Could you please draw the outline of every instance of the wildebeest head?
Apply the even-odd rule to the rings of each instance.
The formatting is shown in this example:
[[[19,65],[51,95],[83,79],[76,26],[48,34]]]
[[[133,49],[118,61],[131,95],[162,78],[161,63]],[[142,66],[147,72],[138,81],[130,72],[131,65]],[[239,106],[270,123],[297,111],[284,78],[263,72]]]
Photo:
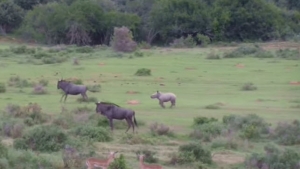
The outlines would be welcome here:
[[[161,94],[158,90],[157,92],[153,93],[151,96],[152,99],[159,98]]]
[[[58,81],[57,84],[57,89],[61,89],[62,88],[68,84],[71,83],[65,80],[62,79]]]
[[[105,102],[99,102],[95,103],[96,105],[96,113],[99,113],[104,114],[108,111],[115,107],[115,106],[119,107],[119,106],[113,103]]]

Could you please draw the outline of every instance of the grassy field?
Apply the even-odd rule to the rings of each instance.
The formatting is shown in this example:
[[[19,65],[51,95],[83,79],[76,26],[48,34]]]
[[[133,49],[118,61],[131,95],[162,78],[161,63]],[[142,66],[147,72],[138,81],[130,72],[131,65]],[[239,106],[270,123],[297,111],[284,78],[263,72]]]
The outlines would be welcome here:
[[[125,57],[108,57],[118,55],[109,49],[98,49],[94,52],[86,54],[72,53],[66,62],[55,64],[36,65],[28,63],[21,63],[27,56],[19,55],[8,57],[2,57],[0,61],[0,82],[7,83],[9,78],[17,75],[31,82],[35,82],[41,79],[48,79],[49,83],[46,88],[48,93],[44,95],[32,95],[32,87],[23,89],[7,86],[7,92],[0,94],[0,109],[5,109],[6,105],[10,103],[21,105],[26,105],[31,102],[39,104],[45,113],[49,114],[53,117],[62,113],[62,109],[72,110],[77,107],[87,106],[94,111],[95,103],[80,103],[76,101],[80,96],[68,96],[66,103],[59,103],[61,94],[56,85],[59,78],[77,78],[82,80],[85,85],[101,84],[101,93],[87,93],[89,97],[94,97],[101,101],[108,101],[113,102],[123,107],[134,109],[136,113],[137,122],[142,121],[145,125],[138,128],[139,134],[149,134],[149,126],[154,122],[162,123],[172,128],[177,137],[173,138],[162,137],[161,144],[151,145],[130,145],[118,142],[124,135],[125,128],[114,132],[114,141],[107,143],[95,143],[98,149],[96,151],[100,154],[106,153],[106,149],[117,150],[121,151],[129,162],[132,168],[138,168],[138,163],[132,150],[147,148],[156,151],[160,161],[169,161],[168,154],[177,151],[178,146],[189,141],[188,135],[192,130],[193,118],[199,116],[212,117],[222,120],[222,116],[231,114],[244,115],[252,113],[257,114],[273,125],[280,121],[300,120],[300,108],[293,108],[300,102],[300,85],[291,85],[290,81],[300,81],[300,71],[299,60],[290,60],[270,58],[261,59],[248,57],[244,58],[210,60],[205,57],[213,51],[220,54],[235,49],[232,47],[211,47],[207,48],[180,49],[158,48],[138,51],[144,55],[139,57],[132,54],[123,54]],[[221,167],[228,168],[233,164],[242,162],[245,155],[257,151],[262,151],[264,143],[253,142],[249,147],[242,143],[244,148],[239,150],[216,150],[213,158],[216,163],[215,168]],[[168,109],[170,103],[166,103],[167,108],[163,109],[158,105],[158,100],[151,100],[150,95],[158,90],[164,92],[174,92],[177,96],[177,103],[175,109]],[[143,77],[134,75],[139,68],[150,68],[152,75]],[[242,86],[249,82],[253,83],[258,89],[253,91],[241,91]],[[268,50],[273,51],[277,48],[272,44],[260,44]],[[207,109],[206,106],[214,104],[220,105],[220,109]],[[140,103],[136,105],[127,104],[131,100],[136,100]],[[80,65],[73,65],[73,58],[78,58]],[[12,45],[2,44],[1,49],[8,48]],[[182,168],[167,165],[163,168]],[[127,94],[131,91],[137,92],[133,94]],[[4,141],[10,140],[6,137]],[[299,146],[295,148],[300,150]]]

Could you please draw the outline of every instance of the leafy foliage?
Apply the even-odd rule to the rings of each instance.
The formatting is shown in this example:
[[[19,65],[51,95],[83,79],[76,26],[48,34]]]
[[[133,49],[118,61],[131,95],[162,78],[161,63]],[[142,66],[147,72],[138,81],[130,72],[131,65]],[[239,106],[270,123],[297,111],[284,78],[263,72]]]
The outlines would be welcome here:
[[[17,149],[30,149],[45,152],[51,152],[60,150],[67,140],[67,136],[61,129],[56,126],[52,125],[48,126],[37,126],[28,130],[29,131],[25,132],[22,138],[19,138],[14,141],[14,147]]]
[[[276,139],[278,143],[285,145],[291,145],[300,144],[300,122],[297,120],[296,120],[292,122],[294,123],[288,124],[290,123],[278,123],[278,124],[274,130],[271,134],[271,138],[272,138]]]
[[[127,164],[123,154],[121,154],[120,157],[116,158],[115,159],[109,166],[108,169],[129,169],[128,165]]]
[[[74,131],[75,135],[79,136],[83,139],[91,141],[104,142],[108,142],[112,140],[112,138],[109,133],[105,128],[100,127],[96,127],[88,125],[83,125],[75,128]]]
[[[138,69],[135,74],[137,76],[150,76],[151,74],[151,69],[143,68],[139,69]]]
[[[114,33],[111,44],[114,50],[118,52],[132,52],[136,50],[137,48],[137,44],[134,40],[133,42],[133,37],[131,32],[128,28],[123,26],[124,27],[118,28],[114,28]]]

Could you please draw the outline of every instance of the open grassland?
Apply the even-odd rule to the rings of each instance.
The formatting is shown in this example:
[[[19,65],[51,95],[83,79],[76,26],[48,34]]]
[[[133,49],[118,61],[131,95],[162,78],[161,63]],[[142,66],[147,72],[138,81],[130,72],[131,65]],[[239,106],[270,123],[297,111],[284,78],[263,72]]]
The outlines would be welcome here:
[[[90,85],[101,84],[101,92],[96,93],[88,92],[88,96],[96,98],[100,101],[109,101],[124,107],[134,109],[136,113],[137,122],[141,121],[146,124],[138,127],[138,135],[142,135],[151,140],[152,144],[127,144],[124,140],[128,139],[124,132],[126,127],[116,130],[113,135],[113,141],[104,143],[100,142],[94,143],[96,147],[96,152],[103,155],[107,153],[107,149],[121,151],[130,164],[131,168],[138,168],[138,162],[135,157],[134,150],[149,149],[156,152],[162,164],[168,162],[170,154],[177,151],[178,146],[190,141],[189,135],[193,130],[192,126],[194,118],[199,116],[212,117],[222,121],[223,116],[232,114],[239,115],[256,114],[274,126],[281,121],[287,121],[300,120],[300,84],[292,82],[300,81],[300,69],[299,60],[289,60],[277,58],[256,58],[248,57],[210,60],[205,58],[212,52],[219,54],[233,50],[235,47],[218,47],[183,49],[157,48],[146,50],[141,50],[132,54],[117,54],[110,49],[102,47],[88,53],[71,52],[67,53],[68,57],[65,62],[53,64],[32,64],[28,59],[29,54],[13,54],[7,57],[1,57],[0,64],[0,82],[6,83],[6,92],[0,94],[0,107],[3,111],[9,103],[25,106],[29,103],[36,103],[40,105],[44,113],[50,114],[52,118],[70,112],[76,108],[85,106],[90,108],[90,114],[95,114],[95,106],[94,102],[80,103],[76,100],[82,96],[68,96],[66,103],[60,102],[61,93],[56,86],[58,78],[72,78],[81,79],[83,84]],[[262,152],[264,144],[268,141],[257,142],[239,141],[240,147],[235,150],[213,150],[213,158],[216,163],[212,168],[230,168],[231,164],[241,163],[246,155],[253,152]],[[50,81],[46,87],[47,94],[39,95],[32,94],[33,87],[12,87],[7,84],[10,78],[16,76],[25,79],[29,82],[37,82],[42,79]],[[177,103],[175,108],[169,110],[170,103],[165,103],[166,109],[160,107],[157,100],[151,100],[150,95],[158,90],[164,92],[174,92],[177,96]],[[162,123],[170,127],[176,133],[174,137],[163,136],[159,137],[150,135],[149,126],[155,122]],[[141,68],[151,69],[151,76],[134,76],[135,72]],[[251,91],[242,91],[243,84],[252,82],[258,89]],[[273,52],[282,45],[261,44],[268,50]],[[182,166],[174,166],[164,165],[164,168],[182,168]],[[127,104],[131,100],[139,101],[137,105]],[[79,65],[72,64],[74,57],[78,59]],[[6,49],[11,45],[2,45],[0,49]],[[3,137],[3,143],[11,140]],[[297,49],[297,44],[292,46],[285,46]],[[55,159],[61,163],[59,154]],[[210,109],[208,105],[218,105]],[[211,142],[205,142],[203,144],[209,146]],[[295,149],[300,151],[300,147],[294,146]]]

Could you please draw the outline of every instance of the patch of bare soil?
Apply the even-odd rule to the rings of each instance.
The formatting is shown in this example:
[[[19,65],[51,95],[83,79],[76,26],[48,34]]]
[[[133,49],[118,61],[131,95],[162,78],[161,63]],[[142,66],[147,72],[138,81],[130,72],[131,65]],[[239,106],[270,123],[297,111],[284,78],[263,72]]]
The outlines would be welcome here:
[[[97,65],[102,66],[106,65],[104,64],[106,63],[100,63]]]
[[[134,91],[127,91],[126,94],[138,94],[140,92]]]
[[[293,85],[300,85],[300,81],[292,81],[288,84]]]
[[[243,64],[239,63],[235,65],[235,67],[240,68],[244,68],[246,66]]]
[[[127,102],[127,104],[134,105],[140,104],[141,103],[137,100],[131,100]]]
[[[160,86],[165,86],[165,84],[161,83]]]
[[[236,164],[244,162],[245,158],[246,157],[239,156],[239,155],[227,152],[220,152],[222,153],[217,153],[213,155],[213,161],[215,161],[217,163],[234,164]]]

